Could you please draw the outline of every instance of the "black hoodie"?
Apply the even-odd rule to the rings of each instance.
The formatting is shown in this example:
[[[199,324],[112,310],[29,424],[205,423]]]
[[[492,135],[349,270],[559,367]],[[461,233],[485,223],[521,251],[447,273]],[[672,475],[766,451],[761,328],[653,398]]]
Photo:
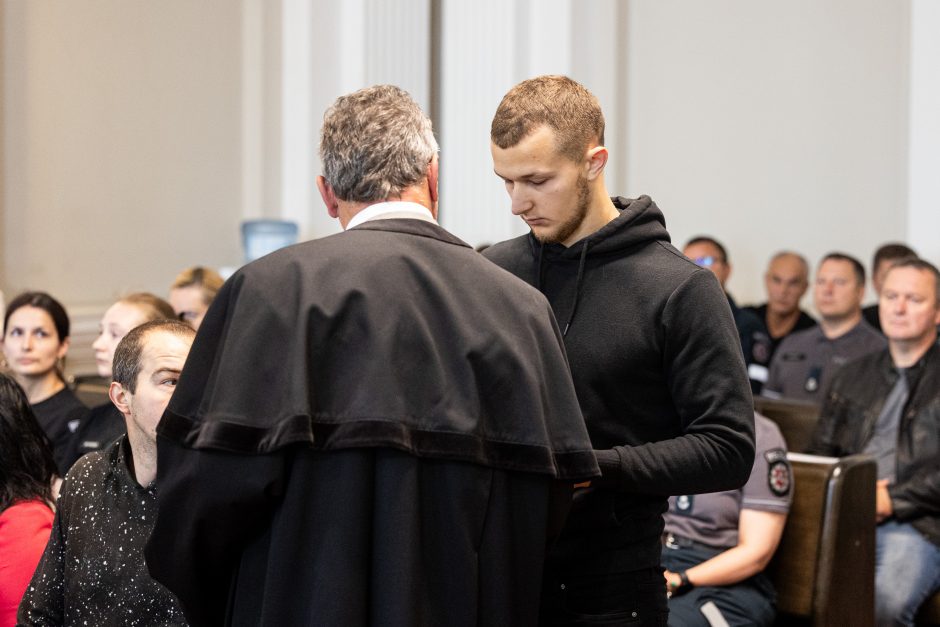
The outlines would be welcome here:
[[[737,333],[725,295],[713,274],[695,265],[671,245],[663,215],[649,197],[612,199],[621,216],[568,248],[558,244],[541,244],[530,234],[495,245],[484,251],[486,257],[538,288],[548,297],[563,332],[573,379],[590,436],[605,478],[579,494],[553,557],[567,569],[582,572],[624,572],[659,565],[663,516],[669,495],[712,492],[738,488],[747,480],[753,463],[753,404]]]

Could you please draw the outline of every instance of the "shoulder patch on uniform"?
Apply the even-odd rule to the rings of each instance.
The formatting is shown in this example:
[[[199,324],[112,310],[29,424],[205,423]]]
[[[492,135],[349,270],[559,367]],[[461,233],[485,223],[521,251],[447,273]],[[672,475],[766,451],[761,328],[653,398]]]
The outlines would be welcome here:
[[[772,449],[763,453],[768,465],[768,485],[772,493],[777,496],[786,496],[791,491],[792,479],[790,466],[786,458],[786,452],[782,449]]]
[[[752,336],[752,357],[757,363],[766,365],[769,362],[771,349],[771,341],[768,335],[760,331],[755,331]]]

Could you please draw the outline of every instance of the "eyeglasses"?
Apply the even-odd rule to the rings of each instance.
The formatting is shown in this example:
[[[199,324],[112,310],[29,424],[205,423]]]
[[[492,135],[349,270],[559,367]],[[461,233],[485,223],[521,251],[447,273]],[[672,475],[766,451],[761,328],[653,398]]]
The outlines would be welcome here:
[[[703,257],[697,257],[692,259],[695,264],[701,267],[709,268],[717,263],[724,263],[724,260],[718,257],[712,256],[705,256]]]

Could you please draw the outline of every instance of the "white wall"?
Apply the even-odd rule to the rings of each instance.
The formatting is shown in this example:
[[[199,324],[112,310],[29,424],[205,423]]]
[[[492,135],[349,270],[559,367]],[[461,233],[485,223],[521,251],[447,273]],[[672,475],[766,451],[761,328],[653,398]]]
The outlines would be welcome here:
[[[729,290],[744,302],[763,299],[761,276],[769,255],[782,248],[796,249],[814,262],[827,251],[839,249],[859,257],[867,265],[878,243],[906,237],[908,58],[910,22],[909,3],[880,0],[790,0],[786,2],[633,0],[627,21],[629,71],[627,193],[652,195],[664,211],[677,246],[698,233],[713,234],[728,246],[735,267]]]
[[[912,8],[910,120],[909,131],[910,165],[907,239],[918,253],[936,264],[940,264],[940,177],[937,170],[940,165],[940,38],[936,37],[940,29],[940,3],[933,0],[914,0]]]
[[[2,195],[0,199],[0,286],[9,298],[24,287],[48,289],[74,310],[96,310],[130,288],[163,292],[177,270],[190,264],[235,265],[241,260],[237,228],[241,219],[262,216],[298,219],[304,238],[336,232],[337,224],[326,216],[314,187],[317,135],[323,111],[338,95],[375,82],[401,83],[427,108],[436,100],[442,153],[442,223],[472,244],[503,239],[524,231],[491,169],[488,140],[490,118],[504,92],[524,77],[544,72],[567,72],[596,92],[605,110],[612,156],[607,179],[613,194],[651,194],[664,210],[675,241],[705,231],[727,242],[736,266],[730,289],[743,301],[761,299],[760,275],[767,257],[777,248],[793,247],[814,258],[835,247],[867,259],[882,240],[908,238],[925,253],[938,255],[937,104],[936,3],[912,0],[796,0],[788,2],[741,0],[591,0],[440,1],[440,93],[432,93],[431,0],[163,0],[1,0],[2,35],[0,88]]]
[[[71,306],[98,305],[127,290],[142,289],[164,292],[177,271],[194,263],[225,266],[238,257],[237,225],[240,218],[240,5],[224,0],[145,2],[83,1],[70,3],[5,1],[2,5],[3,114],[2,287],[9,296],[25,288],[46,289]]]

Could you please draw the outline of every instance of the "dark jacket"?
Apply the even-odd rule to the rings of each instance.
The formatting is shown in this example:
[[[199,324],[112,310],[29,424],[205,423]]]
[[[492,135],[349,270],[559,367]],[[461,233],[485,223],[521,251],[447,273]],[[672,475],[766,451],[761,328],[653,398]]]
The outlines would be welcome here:
[[[907,370],[909,396],[901,416],[898,435],[896,483],[889,487],[895,519],[911,524],[933,543],[940,546],[940,347],[935,343],[915,366]],[[888,350],[883,350],[863,357],[844,366],[835,376],[820,415],[820,420],[808,452],[839,457],[862,452],[869,441],[884,403],[898,376]]]
[[[541,290],[547,296],[565,334],[565,343],[581,408],[604,475],[604,486],[576,496],[577,501],[553,557],[570,569],[585,571],[625,571],[658,566],[663,517],[669,495],[714,492],[740,487],[749,477],[754,455],[753,405],[738,338],[727,299],[712,273],[695,265],[670,245],[662,214],[650,198],[644,196],[636,200],[613,199],[622,215],[568,249],[558,244],[542,245],[530,234],[487,248],[485,256]]]
[[[123,436],[105,450],[89,454],[76,463],[65,477],[48,543],[19,607],[17,625],[34,627],[84,625],[124,627],[138,625],[185,626],[186,622],[174,596],[149,576],[144,560],[143,549],[152,529],[157,506],[154,486],[144,487],[138,484],[132,472],[132,455],[127,437]]]
[[[239,270],[222,288],[202,323],[173,396],[159,426],[158,473],[160,508],[146,556],[153,576],[175,592],[192,625],[317,625],[322,627],[523,626],[536,624],[540,581],[547,544],[561,526],[574,482],[599,475],[567,366],[560,334],[546,299],[435,224],[409,219],[372,220],[343,233],[280,250]]]

